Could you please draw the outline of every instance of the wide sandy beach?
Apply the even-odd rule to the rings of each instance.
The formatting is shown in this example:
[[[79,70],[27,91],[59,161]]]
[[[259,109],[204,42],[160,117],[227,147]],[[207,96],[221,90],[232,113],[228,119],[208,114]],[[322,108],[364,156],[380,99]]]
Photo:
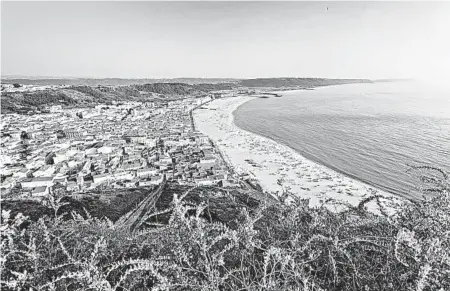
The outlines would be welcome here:
[[[340,202],[347,202],[355,206],[362,200],[375,194],[379,194],[396,199],[393,195],[389,194],[356,180],[352,179],[307,159],[292,149],[267,138],[242,130],[234,124],[233,112],[242,104],[255,98],[246,96],[217,99],[193,112],[194,118],[198,130],[210,137],[233,166],[237,174],[248,175],[257,180],[265,192],[276,197],[285,190],[289,190],[293,194],[303,198],[310,198],[310,206],[316,206],[330,199]],[[375,200],[368,203],[367,207],[374,212],[379,212],[379,205]],[[383,198],[380,204],[385,204]],[[328,203],[328,207],[335,207]]]

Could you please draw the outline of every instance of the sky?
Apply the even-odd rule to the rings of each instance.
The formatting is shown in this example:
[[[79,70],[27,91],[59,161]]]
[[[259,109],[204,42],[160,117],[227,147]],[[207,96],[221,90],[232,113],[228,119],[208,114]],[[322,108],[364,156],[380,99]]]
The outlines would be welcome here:
[[[448,80],[450,73],[450,2],[231,2],[11,2],[1,1],[1,75],[72,77],[166,78],[187,77],[232,78],[282,77],[371,78],[415,78]]]

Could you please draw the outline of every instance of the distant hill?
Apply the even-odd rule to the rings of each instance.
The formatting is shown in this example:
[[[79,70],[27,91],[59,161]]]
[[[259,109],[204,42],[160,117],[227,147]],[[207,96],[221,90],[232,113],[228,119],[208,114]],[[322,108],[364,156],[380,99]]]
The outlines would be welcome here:
[[[385,82],[405,82],[414,81],[414,79],[402,78],[398,78],[400,79],[377,79],[373,80],[374,83]]]
[[[25,85],[45,86],[59,84],[65,87],[49,88],[42,90],[18,92],[1,92],[1,113],[26,113],[30,111],[43,110],[45,106],[56,105],[75,107],[83,107],[103,103],[109,104],[113,101],[149,101],[155,98],[169,98],[177,96],[203,96],[211,91],[235,89],[240,87],[263,88],[312,88],[322,86],[355,83],[369,83],[373,81],[362,79],[335,79],[313,78],[264,78],[240,80],[232,79],[181,79],[190,83],[176,82],[172,79],[166,79],[172,82],[156,82],[152,79],[4,79],[1,83],[17,83]]]
[[[33,91],[17,92],[1,92],[1,113],[26,113],[29,111],[42,110],[45,106],[58,105],[77,107],[89,106],[102,103],[108,104],[114,101],[141,101],[143,102],[153,100],[156,96],[162,98],[168,98],[178,96],[201,96],[206,94],[211,91],[230,89],[236,88],[236,84],[230,83],[195,84],[177,83],[150,83],[146,84],[137,84],[125,86],[85,85],[75,85],[58,88]]]
[[[208,83],[212,84],[223,83],[234,83],[239,81],[238,79],[224,78],[225,79],[217,78],[191,78],[159,79],[134,79],[112,78],[43,78],[21,77],[7,77],[2,77],[2,83],[7,84],[19,83],[25,85],[36,85],[40,86],[51,85],[84,85],[95,86],[99,85],[108,86],[113,86],[156,83],[176,83],[195,84]]]
[[[258,78],[256,79],[247,79],[239,81],[239,85],[246,87],[272,87],[276,88],[285,87],[299,87],[312,88],[322,86],[337,85],[341,84],[362,83],[372,83],[372,81],[367,79],[337,79],[315,78]]]
[[[222,78],[195,78],[139,79],[107,78],[43,78],[21,77],[10,77],[6,76],[2,78],[2,83],[9,84],[17,83],[25,85],[35,85],[39,86],[52,85],[71,85],[76,86],[80,85],[95,86],[99,85],[106,86],[113,86],[140,85],[160,83],[180,83],[192,85],[207,84],[218,84],[225,83],[245,87],[273,87],[277,88],[284,87],[305,87],[310,88],[314,87],[331,85],[355,83],[369,83],[373,81],[366,79],[337,79],[315,78],[266,78],[244,79]],[[386,79],[376,81],[388,81]]]

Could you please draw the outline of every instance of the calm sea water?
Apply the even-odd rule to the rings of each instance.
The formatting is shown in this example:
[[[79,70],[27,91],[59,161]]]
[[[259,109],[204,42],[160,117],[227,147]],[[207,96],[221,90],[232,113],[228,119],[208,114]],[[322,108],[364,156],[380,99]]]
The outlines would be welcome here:
[[[413,82],[396,82],[390,83],[358,84],[324,87],[309,91],[298,91],[284,92],[281,98],[256,99],[244,104],[235,111],[235,123],[241,128],[272,139],[290,147],[306,157],[344,174],[389,192],[410,198],[419,198],[417,178],[407,172],[409,164],[417,165],[422,164],[438,166],[450,172],[450,93]]]

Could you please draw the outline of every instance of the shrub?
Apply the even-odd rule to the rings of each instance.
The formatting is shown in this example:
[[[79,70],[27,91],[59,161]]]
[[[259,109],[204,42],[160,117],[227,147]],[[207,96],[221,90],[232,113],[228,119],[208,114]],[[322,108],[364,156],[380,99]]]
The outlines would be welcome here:
[[[27,219],[20,214],[10,218],[9,212],[2,212],[1,266],[2,270],[2,287],[8,290],[238,290],[450,290],[450,199],[447,177],[440,180],[439,195],[416,202],[401,204],[393,215],[375,215],[366,211],[363,206],[336,213],[325,207],[309,208],[305,200],[300,199],[289,205],[260,203],[255,209],[242,209],[231,224],[208,220],[208,205],[187,203],[185,199],[187,193],[179,198],[175,195],[169,208],[146,215],[146,221],[152,221],[152,217],[167,213],[170,218],[163,224],[154,223],[134,232],[123,224],[73,213],[71,219],[65,219],[58,211],[64,204],[49,197],[48,203],[53,207],[53,215],[44,217],[24,228]]]

